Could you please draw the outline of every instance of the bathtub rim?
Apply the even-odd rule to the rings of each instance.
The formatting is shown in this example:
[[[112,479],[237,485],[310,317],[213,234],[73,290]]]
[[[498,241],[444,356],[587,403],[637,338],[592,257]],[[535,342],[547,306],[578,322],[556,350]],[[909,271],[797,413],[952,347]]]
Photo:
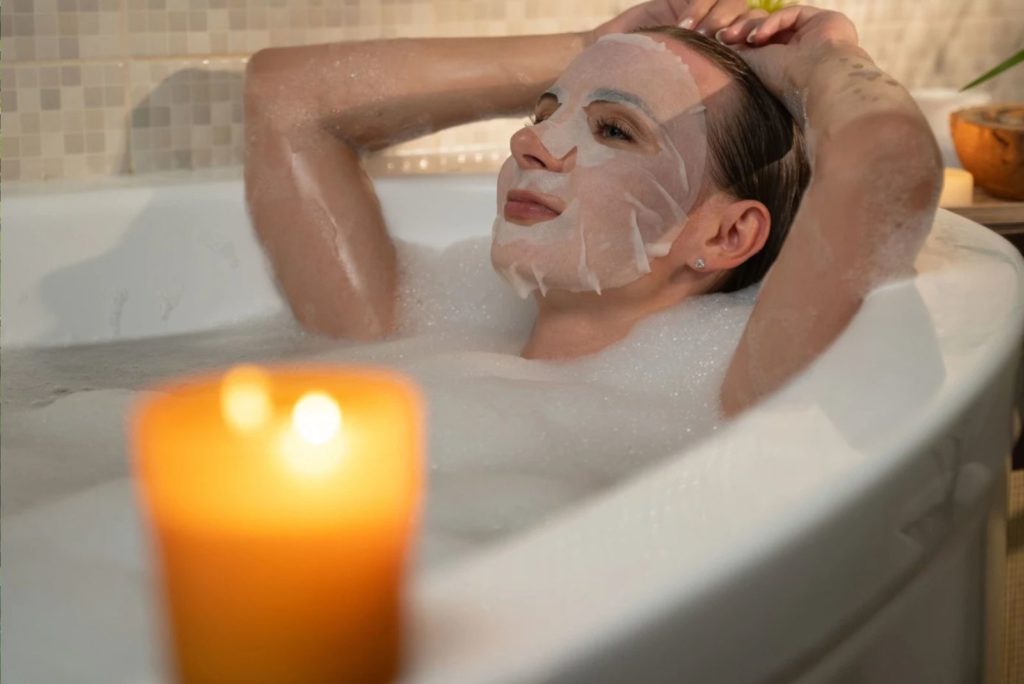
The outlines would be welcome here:
[[[568,670],[589,656],[643,628],[666,602],[677,605],[679,601],[666,598],[674,587],[678,592],[675,599],[700,596],[709,591],[720,591],[778,548],[789,548],[828,519],[846,516],[862,498],[922,457],[916,435],[927,434],[926,447],[944,433],[943,428],[968,412],[976,401],[1005,374],[1004,383],[1018,385],[1021,371],[1020,341],[1024,338],[1024,261],[1018,251],[1001,236],[967,219],[941,209],[962,225],[973,224],[986,243],[1014,266],[1016,305],[989,353],[958,387],[958,391],[927,410],[916,411],[915,420],[904,424],[873,449],[873,456],[845,480],[831,482],[832,486],[800,501],[801,505],[779,516],[741,547],[735,547],[700,569],[698,583],[687,588],[678,583],[662,591],[647,590],[637,597],[639,606],[624,623],[609,624],[580,642],[559,645],[557,655],[547,660],[539,659],[508,672],[497,681],[545,681],[548,674]],[[696,451],[714,451],[727,433],[748,431],[755,412],[781,404],[801,392],[810,370],[833,362],[832,346],[800,376],[730,423],[729,428],[679,454],[670,456],[608,490],[557,513],[554,517],[513,537],[501,540],[454,568],[424,577],[417,588],[432,602],[442,603],[465,592],[467,583],[494,584],[484,578],[495,569],[490,563],[510,565],[529,557],[540,563],[545,540],[652,486],[679,467],[680,456],[692,457]],[[923,569],[928,558],[902,572],[889,583],[895,592],[913,580]],[[429,677],[408,679],[414,684],[443,682]],[[1010,434],[1010,420],[1007,414],[1006,439]],[[476,681],[471,675],[465,681]]]
[[[940,434],[938,427],[969,404],[969,397],[981,394],[986,386],[1003,371],[1013,365],[1013,357],[1019,353],[1015,346],[1024,325],[1024,312],[1019,305],[1014,310],[1014,318],[1004,326],[1005,334],[996,342],[997,348],[968,379],[967,388],[957,394],[955,400],[942,403],[943,411],[924,414],[914,430],[906,426],[899,435],[891,434],[885,445],[878,446],[879,455],[872,459],[870,468],[859,472],[860,477],[846,483],[844,503],[855,501],[859,493],[866,491],[898,467],[900,455],[907,456],[907,450],[901,448],[907,440],[907,434],[929,430],[928,434]],[[547,522],[481,551],[481,556],[498,556],[508,552],[510,546],[530,545],[532,539],[548,532],[549,526],[569,525],[587,515],[589,511],[606,505],[609,499],[622,495],[622,490],[640,486],[645,480],[658,478],[661,472],[676,463],[677,457],[667,457],[664,462],[621,483],[605,494],[600,494],[555,516]],[[807,501],[802,509],[779,519],[775,529],[785,531],[787,536],[797,535],[807,526],[815,524],[820,518],[809,514],[807,508],[817,506],[824,510],[836,510],[836,500],[820,492],[813,500]],[[1002,253],[1012,257],[1017,277],[1017,302],[1024,291],[1021,278],[1022,268],[1019,255],[1000,238],[991,233],[992,244]],[[416,586],[416,591],[436,594],[451,591],[444,583],[450,581],[447,569],[436,577],[428,576]],[[791,383],[777,395],[768,399],[765,406],[799,390],[797,383]],[[529,666],[536,671],[551,667],[551,662],[535,661]],[[769,544],[769,534],[760,539],[765,549],[775,548],[778,538]],[[718,439],[713,438],[693,448],[710,448]],[[560,661],[572,660],[573,652],[564,650]],[[584,651],[600,641],[592,638],[588,644],[578,645]],[[453,574],[467,572],[461,565],[450,569]],[[742,558],[751,559],[750,547],[744,547]],[[728,558],[720,559],[720,565],[733,567]],[[196,181],[193,176],[180,178],[186,184]],[[482,558],[475,556],[466,563],[478,563]],[[738,430],[743,423],[736,422],[729,428]],[[237,178],[225,178],[228,184],[237,183]],[[826,363],[827,353],[817,363]],[[478,176],[482,179],[493,180],[488,176]],[[83,192],[93,187],[82,187]],[[148,183],[138,183],[147,188]],[[781,531],[775,537],[784,536]]]

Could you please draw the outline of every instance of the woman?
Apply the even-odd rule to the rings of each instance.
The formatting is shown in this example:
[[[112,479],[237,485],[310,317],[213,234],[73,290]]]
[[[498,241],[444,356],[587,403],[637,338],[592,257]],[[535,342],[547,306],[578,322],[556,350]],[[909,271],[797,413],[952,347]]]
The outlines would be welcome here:
[[[722,408],[733,415],[777,388],[814,359],[844,328],[868,292],[886,279],[907,275],[932,222],[942,169],[935,141],[911,97],[858,47],[854,26],[841,14],[794,6],[772,14],[746,10],[743,1],[695,2],[651,0],[588,33],[511,38],[403,40],[272,49],[255,54],[248,68],[246,94],[247,140],[246,189],[254,224],[296,318],[309,330],[370,340],[387,334],[395,321],[397,261],[371,184],[360,165],[360,154],[451,125],[533,109],[538,123],[512,136],[512,157],[499,175],[499,216],[495,223],[492,262],[512,283],[537,298],[537,319],[522,355],[533,358],[571,358],[595,352],[623,338],[639,320],[696,295],[755,282],[773,264],[721,389]],[[813,176],[807,185],[801,129],[806,135]],[[683,28],[638,31],[663,24]]]

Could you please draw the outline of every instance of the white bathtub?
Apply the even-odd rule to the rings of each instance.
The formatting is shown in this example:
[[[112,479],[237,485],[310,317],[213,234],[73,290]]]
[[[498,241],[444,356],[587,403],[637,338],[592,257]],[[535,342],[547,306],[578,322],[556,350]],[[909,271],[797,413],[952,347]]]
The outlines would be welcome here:
[[[1012,246],[983,228],[944,212],[919,264],[919,278],[875,292],[845,334],[811,370],[777,395],[704,443],[540,525],[413,582],[409,682],[451,684],[478,682],[976,682],[996,656],[999,596],[988,576],[1002,564],[999,534],[1024,312],[1024,270]],[[6,189],[3,202],[2,344],[30,348],[179,333],[242,322],[283,309],[247,226],[238,179],[193,177],[38,192]],[[16,454],[4,443],[2,658],[6,682],[164,682],[154,629],[144,544],[115,466],[76,462],[71,444],[66,458],[47,462],[22,444]],[[467,177],[380,181],[385,212],[396,235],[442,244],[488,229],[493,211],[493,179]],[[4,371],[4,434],[21,429],[16,397]],[[59,365],[60,351],[44,357]]]

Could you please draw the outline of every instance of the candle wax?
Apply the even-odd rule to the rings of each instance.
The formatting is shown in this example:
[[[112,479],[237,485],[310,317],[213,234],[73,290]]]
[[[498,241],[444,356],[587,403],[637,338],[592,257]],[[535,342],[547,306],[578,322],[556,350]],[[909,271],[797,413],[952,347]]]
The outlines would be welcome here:
[[[973,204],[973,198],[974,180],[972,174],[966,170],[953,168],[945,168],[943,185],[939,203],[939,207],[953,207],[968,206]]]
[[[405,380],[378,370],[329,368],[239,369],[227,374],[188,380],[163,388],[138,410],[134,432],[137,479],[154,530],[157,564],[169,623],[172,658],[179,681],[257,684],[263,682],[384,682],[397,676],[401,646],[402,581],[419,506],[422,482],[422,415],[416,391]]]

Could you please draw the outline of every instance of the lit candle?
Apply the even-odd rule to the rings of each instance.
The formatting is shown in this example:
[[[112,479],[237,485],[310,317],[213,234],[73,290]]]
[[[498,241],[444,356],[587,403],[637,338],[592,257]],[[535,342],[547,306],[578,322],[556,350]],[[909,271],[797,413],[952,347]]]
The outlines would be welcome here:
[[[386,682],[399,670],[402,579],[419,505],[422,475],[421,409],[417,393],[407,381],[381,371],[321,368],[263,370],[242,366],[225,374],[188,380],[165,388],[138,409],[133,437],[142,498],[152,522],[178,681],[191,683],[330,682]]]
[[[945,168],[943,185],[939,203],[939,207],[956,207],[973,205],[973,197],[974,179],[972,174],[964,169],[950,168]]]

